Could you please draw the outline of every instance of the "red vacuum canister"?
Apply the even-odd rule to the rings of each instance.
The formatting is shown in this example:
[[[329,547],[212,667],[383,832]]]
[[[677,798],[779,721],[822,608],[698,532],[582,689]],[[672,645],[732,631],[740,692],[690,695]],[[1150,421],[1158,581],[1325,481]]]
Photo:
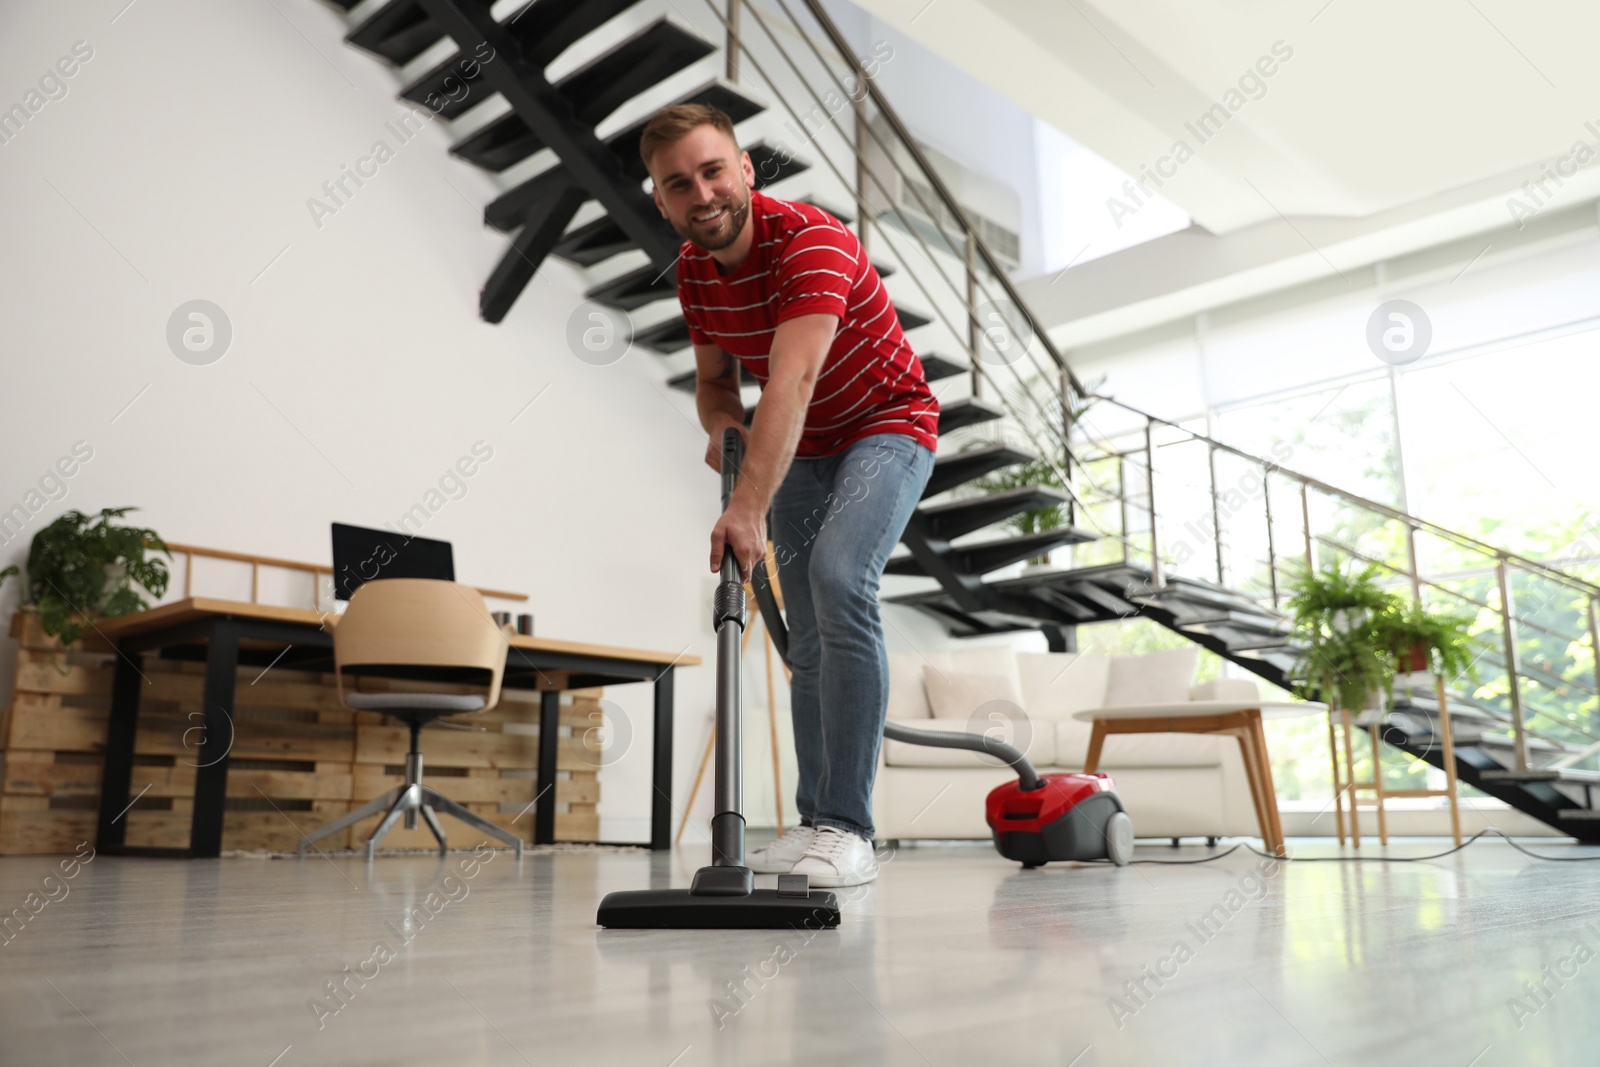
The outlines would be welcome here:
[[[986,803],[986,815],[996,848],[1003,856],[1031,869],[1052,861],[1085,861],[1107,859],[1119,866],[1128,863],[1134,849],[1131,822],[1108,774],[1064,772],[1041,775],[1036,789],[1026,789],[1022,781],[1010,781],[989,792]]]

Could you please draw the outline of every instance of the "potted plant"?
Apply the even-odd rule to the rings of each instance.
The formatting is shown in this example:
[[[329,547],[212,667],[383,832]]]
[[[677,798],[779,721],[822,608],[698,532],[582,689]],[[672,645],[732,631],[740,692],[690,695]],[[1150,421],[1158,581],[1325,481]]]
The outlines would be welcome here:
[[[1332,565],[1316,573],[1303,569],[1292,581],[1286,608],[1303,648],[1295,668],[1295,696],[1324,700],[1349,712],[1364,709],[1377,692],[1393,693],[1394,655],[1387,627],[1403,606],[1399,598],[1377,587],[1378,564],[1370,564],[1355,573]]]
[[[1475,683],[1479,682],[1472,638],[1468,631],[1474,620],[1470,615],[1430,612],[1420,604],[1411,602],[1385,617],[1383,625],[1385,643],[1395,658],[1398,672],[1430,672],[1448,678],[1467,677]]]
[[[58,637],[62,645],[71,645],[94,617],[115,617],[149,607],[140,590],[158,598],[165,593],[170,575],[164,561],[146,557],[148,551],[172,555],[155,530],[118,525],[115,521],[135,508],[104,508],[95,516],[73,510],[65,513],[34,535],[26,565],[25,606],[37,610],[44,633]],[[20,572],[15,565],[0,570],[0,582]]]

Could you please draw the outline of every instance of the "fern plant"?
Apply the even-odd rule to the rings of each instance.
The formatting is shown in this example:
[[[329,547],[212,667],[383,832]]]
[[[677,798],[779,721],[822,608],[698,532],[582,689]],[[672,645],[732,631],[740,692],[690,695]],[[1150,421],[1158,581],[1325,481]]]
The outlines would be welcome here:
[[[1419,603],[1411,602],[1385,620],[1385,640],[1397,660],[1397,668],[1425,670],[1449,678],[1468,677],[1475,685],[1482,683],[1477,668],[1477,656],[1469,629],[1476,620],[1470,615],[1429,611]]]
[[[1285,607],[1303,648],[1293,671],[1295,696],[1326,700],[1337,707],[1352,711],[1361,710],[1380,688],[1391,696],[1396,661],[1388,632],[1393,618],[1403,610],[1403,600],[1377,586],[1375,579],[1380,567],[1371,563],[1354,574],[1335,565],[1314,573],[1302,566],[1293,577]]]
[[[114,522],[136,508],[104,508],[95,516],[73,510],[65,513],[34,535],[26,565],[25,604],[36,607],[44,633],[57,636],[65,646],[77,640],[85,624],[93,617],[113,617],[138,611],[150,606],[140,590],[158,598],[166,592],[170,576],[166,563],[146,555],[155,552],[172,555],[155,530],[118,525]],[[14,564],[0,571],[0,583],[20,572]]]

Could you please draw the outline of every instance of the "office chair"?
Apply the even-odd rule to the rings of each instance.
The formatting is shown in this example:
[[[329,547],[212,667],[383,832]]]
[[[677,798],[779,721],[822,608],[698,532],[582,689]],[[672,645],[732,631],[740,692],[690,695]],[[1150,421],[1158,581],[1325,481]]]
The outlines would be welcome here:
[[[478,591],[448,580],[397,578],[367,582],[356,590],[334,628],[335,678],[342,704],[355,711],[377,711],[410,726],[405,784],[301,838],[299,849],[301,857],[312,843],[379,813],[386,814],[365,844],[371,860],[377,844],[403,815],[407,829],[415,827],[419,811],[444,852],[447,840],[434,809],[440,810],[512,846],[521,859],[524,843],[515,835],[422,783],[423,757],[419,749],[420,731],[425,724],[446,715],[490,709],[498,703],[508,646],[507,634],[494,623]],[[422,692],[362,692],[346,690],[343,673],[351,668],[379,673],[398,668],[409,678],[435,673],[456,679],[467,669],[478,680],[487,675],[487,695]]]

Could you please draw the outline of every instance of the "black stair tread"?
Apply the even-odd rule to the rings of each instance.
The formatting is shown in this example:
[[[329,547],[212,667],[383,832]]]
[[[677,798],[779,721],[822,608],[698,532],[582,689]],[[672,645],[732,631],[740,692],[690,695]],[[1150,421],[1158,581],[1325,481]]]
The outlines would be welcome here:
[[[508,16],[501,24],[519,44],[524,59],[533,66],[543,68],[579,39],[636,4],[640,0],[533,0]],[[437,113],[451,120],[493,94],[474,90],[458,98],[461,85],[472,86],[481,76],[481,64],[474,66],[479,52],[475,49],[467,55],[458,50],[416,79],[401,92],[401,99],[428,105],[430,95],[445,102]]]
[[[717,50],[712,43],[669,16],[663,16],[561,79],[559,89],[573,106],[575,115],[589,125],[598,124],[625,102]]]
[[[1185,616],[1178,624],[1181,629],[1192,629],[1204,632],[1208,626],[1222,625],[1234,628],[1268,628],[1276,632],[1293,633],[1293,625],[1287,618],[1266,614],[1260,611],[1241,611],[1234,607],[1191,616]]]
[[[1199,619],[1178,619],[1178,630],[1192,630],[1196,633],[1213,633],[1219,637],[1226,637],[1226,630],[1240,631],[1286,638],[1294,636],[1294,624],[1286,619],[1241,611],[1221,611]]]
[[[472,56],[464,56],[458,50],[405,87],[399,94],[400,99],[431,108],[440,118],[452,120],[494,95],[494,91],[482,86],[483,64]]]
[[[929,324],[933,320],[929,317],[895,303],[895,310],[903,331],[908,332]]]
[[[1500,781],[1560,781],[1590,784],[1600,784],[1600,771],[1571,768],[1531,768],[1525,771],[1507,770],[1500,771],[1490,770],[1480,772],[1480,776],[1487,780]]]
[[[411,0],[391,0],[345,36],[345,42],[399,66],[406,64],[446,35],[429,17],[420,5]]]
[[[932,353],[918,353],[919,360],[922,364],[927,381],[935,381],[968,371],[966,366]]]
[[[632,311],[660,300],[676,298],[676,274],[672,268],[664,271],[650,262],[641,266],[595,286],[585,293],[586,299],[611,307]]]
[[[1026,590],[1030,586],[1042,584],[1054,586],[1088,582],[1121,582],[1137,574],[1137,569],[1119,561],[1115,562],[1056,570],[1006,579],[994,584],[996,588],[1006,591]]]
[[[996,444],[957,453],[952,453],[936,457],[929,481],[922,498],[932,497],[966,482],[1003,468],[1031,461],[1036,457],[1030,453],[1019,451],[1003,444]]]
[[[664,16],[556,83],[556,88],[572,107],[574,116],[587,125],[596,125],[623,103],[713,51],[711,44]],[[452,147],[451,154],[491,171],[501,172],[545,147],[544,142],[514,110],[506,112]],[[627,168],[631,165],[640,179],[644,176],[642,162],[637,159],[638,140],[648,118],[607,141]],[[717,94],[716,99],[737,107],[741,98],[736,92]],[[691,97],[678,102],[695,102]]]
[[[666,382],[668,387],[691,394],[695,393],[697,389],[697,369],[691,369],[669,377]]]
[[[1483,732],[1475,743],[1478,747],[1511,750],[1515,748],[1515,739],[1508,725],[1503,725],[1500,731],[1495,733]],[[1524,746],[1528,752],[1543,752],[1558,756],[1571,750],[1567,746],[1532,736],[1524,736]],[[1502,718],[1501,723],[1506,723]]]
[[[1271,650],[1295,651],[1280,637],[1261,634],[1254,634],[1235,636],[1223,633],[1209,634],[1224,643],[1230,652],[1257,652]]]
[[[980,575],[1044,553],[1058,546],[1092,540],[1093,536],[1070,526],[951,547],[943,553],[958,573]],[[885,574],[908,575],[926,575],[927,571],[914,556],[902,555],[890,559],[885,569]]]
[[[690,343],[687,325],[684,319],[681,315],[668,318],[659,323],[634,331],[633,341],[663,354],[669,354],[687,347]]]
[[[502,25],[521,46],[524,58],[532,65],[543,67],[580,39],[637,4],[640,0],[531,0],[503,19]]]
[[[1050,486],[1025,486],[1019,488],[962,500],[919,508],[918,513],[930,535],[947,541],[1024,512],[1067,503],[1069,496]]]
[[[1256,604],[1240,594],[1216,585],[1178,576],[1168,576],[1166,587],[1153,592],[1135,593],[1131,598],[1158,607],[1168,607],[1174,600],[1187,607],[1198,605],[1207,608],[1241,612],[1271,618],[1279,617],[1269,609]]]
[[[1002,418],[1004,413],[980,400],[971,397],[940,403],[938,433],[942,435],[957,429],[980,424]]]
[[[745,147],[751,158],[756,180],[754,188],[764,190],[772,185],[810,169],[809,163],[784,150],[762,141]]]
[[[766,110],[766,105],[749,96],[741,89],[717,77],[671,101],[671,105],[698,103],[711,105],[726,113],[736,126]],[[621,160],[628,176],[642,181],[649,175],[639,154],[639,144],[652,112],[619,132],[607,138],[606,143]]]
[[[595,219],[569,230],[555,247],[552,254],[567,261],[582,266],[593,266],[613,256],[637,247],[610,215],[602,215]]]
[[[1268,664],[1274,668],[1281,674],[1291,670],[1298,658],[1293,654],[1275,649],[1264,649],[1262,650],[1241,650],[1230,655],[1242,659],[1248,659]]]

